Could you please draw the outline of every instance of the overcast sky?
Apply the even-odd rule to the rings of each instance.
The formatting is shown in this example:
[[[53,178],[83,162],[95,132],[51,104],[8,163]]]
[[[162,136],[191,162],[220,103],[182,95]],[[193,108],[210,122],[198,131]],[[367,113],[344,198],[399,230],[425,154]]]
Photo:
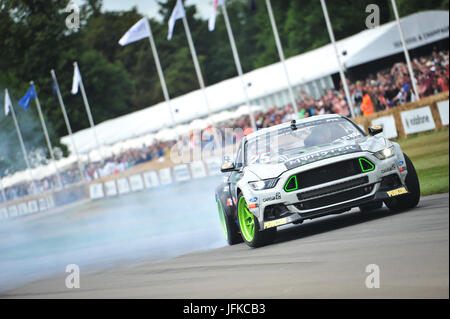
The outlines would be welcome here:
[[[120,10],[127,10],[136,5],[139,13],[148,15],[150,17],[154,17],[158,20],[161,20],[162,17],[159,16],[158,11],[159,7],[156,0],[103,0],[103,10],[111,11]],[[208,18],[211,12],[212,0],[184,0],[185,5],[196,5],[200,16],[204,18]],[[74,0],[79,6],[85,2],[82,0]]]

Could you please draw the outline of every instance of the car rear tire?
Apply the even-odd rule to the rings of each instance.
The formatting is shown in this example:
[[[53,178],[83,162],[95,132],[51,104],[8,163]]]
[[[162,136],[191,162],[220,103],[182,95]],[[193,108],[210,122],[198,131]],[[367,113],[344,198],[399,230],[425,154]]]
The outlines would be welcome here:
[[[381,199],[380,201],[376,201],[366,204],[359,206],[360,211],[364,213],[380,209],[383,205],[383,201]]]
[[[251,213],[249,209],[246,201],[243,195],[241,194],[238,199],[238,205],[237,209],[240,231],[243,241],[249,246],[255,248],[270,244],[274,242],[276,237],[276,227],[265,230],[260,230],[259,222],[258,218]]]
[[[226,214],[221,201],[218,197],[217,201],[219,217],[223,232],[224,236],[226,240],[229,245],[234,245],[242,242],[242,239],[238,231],[236,223],[235,224],[232,218],[231,218]]]
[[[406,154],[404,154],[406,164],[407,168],[407,175],[405,180],[405,184],[408,190],[408,194],[402,195],[392,198],[385,199],[384,201],[387,207],[392,211],[398,212],[406,210],[411,209],[417,206],[420,200],[420,185],[417,173],[412,162]]]

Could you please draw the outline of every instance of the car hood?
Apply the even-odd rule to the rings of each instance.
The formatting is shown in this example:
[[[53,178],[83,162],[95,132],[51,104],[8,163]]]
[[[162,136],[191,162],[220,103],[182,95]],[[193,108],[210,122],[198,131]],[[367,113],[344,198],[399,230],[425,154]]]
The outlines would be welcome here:
[[[387,147],[390,142],[382,136],[367,136],[361,138],[317,147],[311,148],[300,154],[286,154],[278,157],[273,161],[268,163],[252,164],[248,166],[248,170],[253,173],[261,179],[265,179],[277,177],[286,171],[292,169],[319,161],[323,159],[335,157],[354,153],[367,151],[372,153],[377,152]]]

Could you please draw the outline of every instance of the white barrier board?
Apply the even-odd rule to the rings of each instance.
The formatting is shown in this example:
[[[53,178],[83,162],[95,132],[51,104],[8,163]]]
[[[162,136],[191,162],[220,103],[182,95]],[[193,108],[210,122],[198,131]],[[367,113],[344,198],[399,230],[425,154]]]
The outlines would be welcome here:
[[[47,208],[50,209],[55,207],[54,201],[52,196],[48,196],[47,198],[46,196]]]
[[[173,168],[174,170],[174,176],[176,181],[179,182],[187,181],[191,179],[191,178],[188,166],[185,164],[181,164],[183,165],[178,165]]]
[[[382,133],[385,137],[389,139],[396,138],[398,137],[398,134],[397,129],[395,124],[395,120],[393,115],[389,115],[391,116],[386,116],[374,119],[371,123],[373,125],[378,125],[383,127],[383,133]]]
[[[8,213],[7,208],[3,207],[5,208],[0,208],[0,219],[7,219],[8,217]]]
[[[47,200],[46,202],[45,198],[41,198],[37,201],[39,202],[39,207],[41,212],[47,210]]]
[[[442,101],[437,103],[438,108],[442,124],[442,125],[447,126],[449,125],[449,100],[445,100],[447,101]]]
[[[159,182],[157,174],[155,171],[148,171],[143,174],[144,181],[145,185],[146,188],[150,188],[155,187],[159,185]]]
[[[92,184],[89,186],[90,196],[91,199],[97,199],[102,198],[104,197],[103,186],[101,183],[99,184]]]
[[[14,217],[18,216],[18,211],[16,206],[9,206],[8,209],[8,216],[10,217]]]
[[[140,174],[136,174],[129,177],[129,181],[130,183],[131,189],[133,192],[143,190],[144,188],[144,184],[142,178]]]
[[[110,197],[115,196],[118,194],[117,191],[116,182],[113,180],[111,180],[104,183],[104,184],[106,196]]]
[[[29,213],[27,203],[23,202],[23,203],[18,204],[18,211],[19,215],[25,215]]]
[[[32,200],[28,202],[28,210],[30,214],[39,212],[39,209],[38,204],[36,200]]]
[[[424,107],[420,108],[414,110],[401,112],[401,117],[404,129],[405,134],[411,134],[425,131],[434,130],[435,126],[434,120],[429,106]]]
[[[122,178],[117,180],[117,183],[119,194],[126,194],[130,192],[131,191],[127,178]]]
[[[206,177],[206,172],[204,164],[202,161],[197,161],[190,164],[192,175],[192,176],[194,179]]]
[[[209,176],[211,176],[220,175],[221,173],[220,168],[221,170],[221,160],[218,158],[213,158],[215,159],[210,159],[206,162],[207,164]]]
[[[171,172],[170,168],[165,168],[160,170],[159,169],[159,174],[161,185],[166,185],[172,183],[172,179]]]

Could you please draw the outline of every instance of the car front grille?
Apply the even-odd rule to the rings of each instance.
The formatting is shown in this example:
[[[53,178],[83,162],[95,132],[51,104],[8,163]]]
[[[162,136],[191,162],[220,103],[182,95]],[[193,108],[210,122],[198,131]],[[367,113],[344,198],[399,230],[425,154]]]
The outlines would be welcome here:
[[[367,195],[371,193],[373,189],[374,185],[366,185],[335,193],[311,199],[305,200],[301,202],[294,204],[295,207],[300,210],[309,210],[336,204],[347,201]]]
[[[396,174],[393,174],[386,176],[382,179],[380,187],[380,191],[388,191],[402,186],[402,183],[398,175]]]
[[[325,187],[320,188],[305,192],[299,193],[297,194],[297,198],[301,201],[310,199],[315,197],[324,196],[330,194],[339,192],[353,188],[361,185],[368,184],[369,180],[367,176],[363,177],[344,182]]]
[[[374,169],[374,166],[371,162],[364,158],[355,158],[323,166],[296,174],[289,179],[287,184],[292,183],[292,185],[286,185],[285,191],[290,191],[299,190],[313,186],[330,182],[349,177],[364,173]],[[295,180],[291,179],[295,176]],[[295,186],[295,182],[297,182]]]

